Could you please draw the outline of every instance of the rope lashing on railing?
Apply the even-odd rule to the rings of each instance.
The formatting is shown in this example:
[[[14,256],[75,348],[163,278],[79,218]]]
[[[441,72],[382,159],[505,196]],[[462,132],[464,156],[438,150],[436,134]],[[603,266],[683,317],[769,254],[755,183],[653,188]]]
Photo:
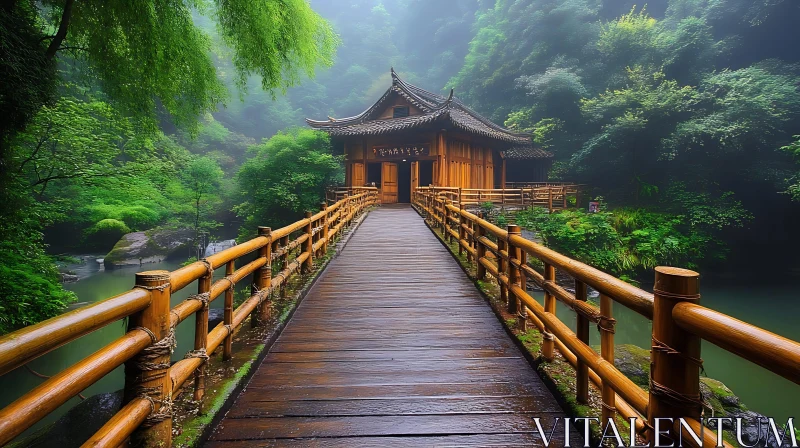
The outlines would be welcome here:
[[[673,293],[657,289],[653,289],[653,294],[658,295],[662,297],[690,301],[697,301],[701,298],[701,294],[683,294]]]
[[[702,359],[693,357],[674,349],[666,344],[660,341],[654,337],[652,337],[652,350],[661,352],[670,355],[676,355],[693,364],[697,365],[702,373],[705,374],[705,372]]]
[[[172,419],[172,401],[171,397],[166,397],[162,400],[155,400],[151,395],[144,394],[138,396],[149,401],[151,408],[149,415],[145,418],[140,427],[146,428],[154,426],[163,421]],[[158,411],[155,411],[155,405],[157,402],[161,405]],[[158,389],[157,387],[152,389]]]
[[[170,358],[177,344],[175,336],[175,328],[171,327],[169,333],[159,341],[152,331],[144,327],[135,327],[130,330],[144,330],[151,338],[152,344],[144,349],[134,358],[126,362],[126,366],[130,366],[142,373],[134,378],[133,396],[150,401],[151,411],[142,424],[143,427],[149,427],[172,418],[172,401],[171,396],[166,396],[159,400],[155,398],[163,392],[159,386],[149,387],[140,384],[145,381],[151,381],[167,377],[170,364]],[[160,370],[160,374],[144,376],[144,372],[150,372]],[[155,362],[160,358],[166,358],[166,362]],[[160,408],[156,411],[156,403],[160,403]]]
[[[702,415],[704,411],[704,404],[700,394],[686,394],[680,393],[651,379],[650,380],[650,394],[657,395],[667,400],[679,405],[689,405],[698,409],[698,415]]]
[[[221,279],[219,280],[224,280],[228,282],[230,286],[227,288],[225,289],[232,289],[234,288],[236,283],[233,279],[231,275],[224,277]]]
[[[189,296],[186,300],[187,301],[192,300],[196,300],[201,302],[203,308],[207,307],[210,300],[210,292],[203,292],[205,293],[200,293]]]
[[[152,331],[144,327],[135,327],[131,330],[142,330],[149,334],[153,343],[141,351],[138,356],[126,362],[134,366],[141,371],[151,371],[156,370],[167,369],[171,366],[169,360],[161,363],[153,362],[158,358],[172,355],[174,349],[177,345],[174,328],[171,328],[167,336],[157,341],[155,336]],[[148,378],[149,381],[154,378]]]
[[[199,262],[205,265],[207,271],[207,275],[213,275],[214,270],[213,266],[209,260],[205,258],[199,260]]]
[[[170,288],[170,284],[168,283],[164,283],[164,284],[156,286],[136,285],[134,285],[134,288],[146,290],[150,291],[155,290],[162,291],[166,290]]]
[[[608,332],[612,334],[615,334],[616,319],[602,315],[599,316],[599,321],[597,324],[597,329],[600,331]]]
[[[618,412],[616,407],[606,404],[605,402],[601,400],[600,405],[607,410],[612,413],[616,413]]]
[[[199,348],[201,349],[192,350],[186,353],[183,359],[198,358],[202,359],[205,361],[209,359],[209,355],[207,353],[206,348]]]

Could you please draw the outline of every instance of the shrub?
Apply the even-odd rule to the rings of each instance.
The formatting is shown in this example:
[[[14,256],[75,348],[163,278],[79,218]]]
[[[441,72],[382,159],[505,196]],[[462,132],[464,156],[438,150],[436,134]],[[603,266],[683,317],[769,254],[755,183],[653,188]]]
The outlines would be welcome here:
[[[575,210],[567,210],[552,214],[541,208],[532,208],[518,213],[516,223],[539,233],[546,245],[568,256],[618,276],[634,277],[658,265],[670,265],[693,268],[705,258],[710,248],[716,244],[709,234],[691,225],[685,216],[638,209],[627,208],[591,213]]]
[[[64,290],[60,283],[59,274],[51,260],[38,247],[24,253],[9,244],[3,244],[0,248],[0,295],[3,299],[0,303],[0,335],[58,315],[71,302],[75,301],[74,293]]]
[[[86,230],[85,235],[86,245],[94,249],[101,249],[108,250],[113,247],[120,238],[131,231],[129,227],[122,221],[115,219],[103,219],[90,228]]]

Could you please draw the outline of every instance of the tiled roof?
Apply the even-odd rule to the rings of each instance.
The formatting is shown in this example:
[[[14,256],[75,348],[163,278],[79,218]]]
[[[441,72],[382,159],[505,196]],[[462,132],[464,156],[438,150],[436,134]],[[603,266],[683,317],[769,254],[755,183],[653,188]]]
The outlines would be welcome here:
[[[554,155],[550,152],[533,146],[529,144],[530,145],[525,145],[515,146],[505,151],[505,158],[513,160],[538,159],[553,158]]]
[[[339,119],[330,118],[326,121],[306,120],[310,126],[327,132],[333,136],[381,135],[411,129],[436,122],[447,122],[467,132],[521,146],[530,145],[530,135],[515,133],[493,123],[468,107],[454,97],[452,89],[449,98],[422,89],[402,81],[392,69],[392,85],[380,99],[367,110],[356,116]],[[399,118],[383,119],[376,119],[376,115],[382,111],[384,104],[393,94],[397,94],[422,111],[422,114]]]

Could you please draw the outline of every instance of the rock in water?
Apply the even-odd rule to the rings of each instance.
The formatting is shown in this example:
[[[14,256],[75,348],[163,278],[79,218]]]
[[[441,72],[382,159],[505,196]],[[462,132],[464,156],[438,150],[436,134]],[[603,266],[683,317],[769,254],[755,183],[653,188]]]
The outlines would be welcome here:
[[[140,232],[135,232],[124,235],[115,245],[113,249],[104,257],[104,267],[111,268],[125,266],[137,266],[142,264],[158,262],[172,258],[181,258],[186,259],[192,255],[192,242],[194,238],[194,231],[190,229],[162,229],[158,228]]]
[[[231,239],[229,240],[225,240],[217,242],[212,242],[206,247],[204,256],[208,257],[209,256],[217,253],[232,247],[236,245],[236,239]]]
[[[44,427],[27,437],[11,445],[13,447],[76,447],[80,446],[102,427],[121,408],[122,398],[122,390],[114,393],[105,393],[94,395],[83,401],[71,409],[57,421]]]

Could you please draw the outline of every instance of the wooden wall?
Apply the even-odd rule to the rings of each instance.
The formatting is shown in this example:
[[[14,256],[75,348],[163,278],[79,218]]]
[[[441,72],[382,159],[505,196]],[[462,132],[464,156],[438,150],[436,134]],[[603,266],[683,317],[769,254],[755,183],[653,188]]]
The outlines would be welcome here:
[[[372,150],[373,146],[380,146],[397,144],[404,145],[421,143],[430,145],[430,151],[428,156],[416,158],[406,157],[407,160],[433,160],[433,185],[467,188],[495,188],[495,169],[502,170],[502,163],[497,152],[487,146],[469,141],[469,136],[441,131],[437,133],[420,133],[402,137],[369,137],[361,139],[352,139],[345,143],[346,167],[346,185],[351,186],[361,186],[367,182],[367,164],[385,161],[400,161],[387,158],[377,158]]]

